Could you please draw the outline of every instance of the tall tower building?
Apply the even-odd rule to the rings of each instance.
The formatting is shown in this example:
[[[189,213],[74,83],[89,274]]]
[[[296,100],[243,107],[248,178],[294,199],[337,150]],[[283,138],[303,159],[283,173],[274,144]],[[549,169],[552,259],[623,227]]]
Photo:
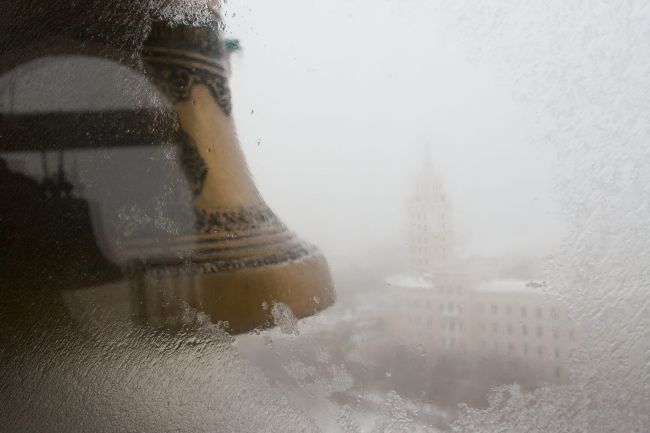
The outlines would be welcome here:
[[[406,238],[410,270],[425,273],[434,273],[437,269],[451,265],[455,258],[454,242],[450,202],[445,190],[443,179],[435,172],[427,145],[425,149],[422,167],[414,182],[413,188],[407,199],[407,219]]]

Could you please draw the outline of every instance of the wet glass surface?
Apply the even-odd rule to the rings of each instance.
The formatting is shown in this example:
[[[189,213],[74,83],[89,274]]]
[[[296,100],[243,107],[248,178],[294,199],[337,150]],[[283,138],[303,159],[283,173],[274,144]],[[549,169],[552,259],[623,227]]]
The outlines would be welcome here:
[[[645,27],[650,10],[644,3],[571,5],[555,1],[483,4],[468,1],[346,2],[79,1],[58,3],[4,0],[0,28],[0,410],[0,431],[465,432],[650,432],[649,196],[648,43]]]

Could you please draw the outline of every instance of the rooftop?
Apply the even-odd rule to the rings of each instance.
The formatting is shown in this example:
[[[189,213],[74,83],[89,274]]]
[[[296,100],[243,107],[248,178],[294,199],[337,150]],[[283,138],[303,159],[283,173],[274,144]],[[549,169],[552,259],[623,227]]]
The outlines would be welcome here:
[[[421,288],[432,289],[434,286],[431,275],[423,273],[400,273],[398,274],[394,274],[386,278],[385,282],[388,286],[407,288]]]

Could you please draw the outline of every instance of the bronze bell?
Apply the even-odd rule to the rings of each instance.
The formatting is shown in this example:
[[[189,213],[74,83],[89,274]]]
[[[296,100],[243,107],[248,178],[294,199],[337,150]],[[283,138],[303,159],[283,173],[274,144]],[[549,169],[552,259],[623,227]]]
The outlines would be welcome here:
[[[99,150],[103,162],[112,152],[145,147],[158,150],[172,143],[182,176],[171,175],[165,216],[175,230],[135,230],[120,234],[119,221],[111,218],[122,199],[136,204],[147,195],[147,188],[133,188],[135,194],[128,198],[108,186],[93,198],[72,196],[69,190],[52,198],[41,192],[43,187],[30,180],[38,194],[28,200],[45,203],[37,230],[28,230],[34,242],[4,242],[5,250],[20,263],[32,263],[44,276],[34,280],[32,267],[22,267],[26,276],[22,287],[53,287],[51,281],[59,281],[56,290],[71,291],[87,286],[73,296],[86,296],[90,305],[104,302],[112,307],[128,303],[128,313],[154,324],[176,324],[185,303],[207,314],[212,321],[227,323],[227,328],[234,333],[275,324],[273,306],[285,305],[299,318],[312,314],[334,303],[334,292],[326,260],[317,249],[296,237],[267,206],[253,183],[235,134],[228,83],[228,54],[216,21],[198,26],[154,22],[142,49],[141,63],[135,56],[122,56],[111,45],[120,45],[108,37],[95,46],[73,32],[60,47],[45,45],[45,53],[60,52],[109,59],[145,76],[165,101],[156,108],[118,110],[5,113],[0,116],[0,151],[25,153]],[[109,169],[93,161],[90,171],[95,174],[95,184],[122,177],[156,186],[158,179],[124,166],[118,161]],[[2,52],[7,64],[26,62],[40,54],[30,47],[17,57]],[[16,266],[4,266],[6,277],[0,287],[15,286]],[[106,247],[101,231],[120,248]],[[58,185],[68,185],[60,169]],[[23,179],[18,174],[8,171],[10,179]],[[27,224],[16,216],[16,228]],[[5,237],[22,231],[9,228]],[[90,224],[102,213],[101,224]],[[42,273],[41,263],[52,263]],[[60,214],[55,225],[51,217]],[[56,215],[50,209],[62,209]],[[5,193],[0,200],[9,201]],[[98,212],[99,206],[109,211]],[[116,167],[122,172],[111,172]]]
[[[171,236],[129,239],[126,249],[129,265],[138,277],[141,303],[156,303],[162,287],[171,288],[173,294],[209,315],[213,321],[226,322],[229,330],[237,333],[273,323],[272,308],[276,303],[286,304],[299,319],[333,304],[334,292],[325,258],[315,247],[304,242],[294,235],[267,206],[253,183],[237,140],[231,112],[231,99],[228,84],[228,55],[216,23],[203,27],[196,27],[156,22],[143,48],[143,58],[148,76],[171,103],[178,120],[179,130],[175,136],[184,173],[192,192],[184,196],[194,213],[193,226]]]

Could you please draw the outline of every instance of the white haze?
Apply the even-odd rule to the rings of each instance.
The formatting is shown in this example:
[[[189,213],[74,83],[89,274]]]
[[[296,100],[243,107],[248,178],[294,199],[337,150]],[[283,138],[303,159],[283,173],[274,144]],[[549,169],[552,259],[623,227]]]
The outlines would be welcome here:
[[[502,81],[489,64],[474,64],[465,48],[456,43],[452,29],[437,22],[435,14],[426,9],[426,2],[274,0],[228,2],[226,16],[229,34],[241,40],[242,50],[234,55],[232,83],[238,131],[252,172],[265,198],[290,227],[321,247],[333,262],[355,260],[379,248],[396,250],[401,242],[404,197],[421,165],[427,144],[435,167],[443,176],[452,201],[457,236],[462,255],[524,255],[538,258],[550,253],[560,238],[561,226],[551,195],[553,155],[550,150],[530,145],[535,114],[513,104],[510,83]]]

